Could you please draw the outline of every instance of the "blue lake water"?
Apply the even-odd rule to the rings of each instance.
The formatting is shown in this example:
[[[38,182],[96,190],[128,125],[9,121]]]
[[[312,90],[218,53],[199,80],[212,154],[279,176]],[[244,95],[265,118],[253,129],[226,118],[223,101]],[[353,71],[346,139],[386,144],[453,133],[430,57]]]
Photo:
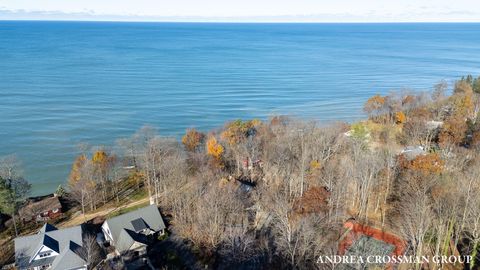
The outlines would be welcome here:
[[[33,183],[34,195],[50,192],[66,180],[79,143],[112,145],[116,139],[130,135],[144,124],[156,125],[162,135],[177,136],[190,126],[205,130],[222,125],[224,121],[239,118],[265,118],[277,114],[288,114],[323,121],[340,120],[351,121],[362,117],[362,104],[370,95],[402,89],[430,90],[432,85],[444,79],[450,82],[464,74],[480,75],[480,24],[222,24],[165,23],[33,22],[2,21],[0,25],[0,155],[15,154],[22,161],[26,178]]]

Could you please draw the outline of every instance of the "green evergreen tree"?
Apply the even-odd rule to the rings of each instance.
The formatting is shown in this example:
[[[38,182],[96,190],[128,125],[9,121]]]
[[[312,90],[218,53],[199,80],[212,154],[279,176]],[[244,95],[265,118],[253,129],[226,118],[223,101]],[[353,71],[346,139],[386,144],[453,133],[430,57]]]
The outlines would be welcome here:
[[[30,191],[31,186],[24,178],[6,179],[0,178],[0,211],[12,216],[13,222],[15,229],[16,236],[18,236],[18,230],[16,224],[15,216],[17,212],[19,207],[25,200]]]
[[[480,94],[480,75],[479,77],[473,80],[472,87],[474,92]]]

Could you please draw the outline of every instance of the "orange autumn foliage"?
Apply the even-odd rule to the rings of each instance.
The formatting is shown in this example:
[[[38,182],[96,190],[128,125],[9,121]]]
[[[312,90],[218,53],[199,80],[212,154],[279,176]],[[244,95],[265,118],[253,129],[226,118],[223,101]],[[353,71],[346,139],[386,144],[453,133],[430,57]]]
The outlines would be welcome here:
[[[212,136],[208,139],[207,144],[207,154],[213,157],[217,160],[220,160],[222,157],[224,150],[223,146],[217,142],[216,138]]]
[[[405,157],[401,156],[400,165],[405,169],[421,173],[425,175],[435,174],[439,174],[443,171],[445,163],[437,153],[428,153],[430,154],[420,155],[412,160],[407,160]]]
[[[69,183],[72,185],[74,185],[80,181],[81,177],[81,173],[82,168],[85,164],[87,162],[87,158],[86,155],[82,154],[83,155],[79,155],[75,160],[73,164],[72,169],[69,176]]]
[[[432,117],[431,112],[426,108],[422,107],[418,107],[413,109],[409,112],[409,117],[410,119],[414,118],[418,120],[425,120],[425,121],[431,118]]]
[[[202,133],[193,128],[194,129],[188,129],[185,134],[182,138],[182,142],[188,152],[195,152],[199,146],[200,146],[204,139],[205,135]]]
[[[71,172],[70,172],[68,184],[71,190],[75,191],[76,190],[91,190],[96,188],[96,183],[92,179],[85,177],[84,172],[85,167],[89,161],[85,154],[80,154],[75,160],[73,164]]]
[[[255,127],[261,126],[261,121],[256,119],[250,121],[246,121],[238,120],[228,123],[225,129],[221,135],[222,139],[226,140],[231,146],[235,145],[239,143],[249,136],[253,132]]]
[[[99,150],[94,153],[92,158],[92,162],[95,167],[95,169],[103,175],[105,176],[106,172],[108,169],[113,163],[116,157],[112,155],[110,155],[106,152],[102,150]]]
[[[95,152],[92,158],[92,161],[96,164],[97,164],[101,165],[106,163],[107,161],[108,163],[108,156],[106,152],[101,150]]]
[[[298,214],[303,214],[320,213],[328,209],[328,200],[330,196],[330,192],[324,187],[311,187],[304,193],[302,197],[298,198],[294,203],[294,211]]]
[[[404,113],[400,111],[395,114],[395,121],[397,124],[401,124],[405,123],[407,119]]]
[[[444,147],[450,144],[460,144],[464,140],[466,132],[468,127],[464,119],[460,116],[461,117],[452,117],[444,122],[442,129],[439,135],[439,142],[442,147]]]
[[[434,153],[433,153],[425,155],[421,155],[416,158],[412,161],[412,165],[411,168],[415,170],[420,171],[426,174],[431,173],[438,174],[442,172],[444,167],[444,161],[440,158],[438,154]]]
[[[367,100],[367,101],[364,105],[364,111],[370,114],[374,112],[379,112],[383,107],[385,103],[386,99],[386,98],[379,95],[375,95]]]

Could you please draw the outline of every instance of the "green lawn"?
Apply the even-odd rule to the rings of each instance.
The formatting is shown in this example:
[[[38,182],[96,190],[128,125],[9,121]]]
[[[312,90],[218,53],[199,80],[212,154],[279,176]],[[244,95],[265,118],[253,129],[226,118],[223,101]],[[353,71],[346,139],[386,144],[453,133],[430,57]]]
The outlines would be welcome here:
[[[148,201],[141,204],[125,208],[122,208],[118,210],[114,211],[110,213],[106,216],[106,219],[109,219],[119,215],[127,213],[135,210],[149,205],[149,203]]]

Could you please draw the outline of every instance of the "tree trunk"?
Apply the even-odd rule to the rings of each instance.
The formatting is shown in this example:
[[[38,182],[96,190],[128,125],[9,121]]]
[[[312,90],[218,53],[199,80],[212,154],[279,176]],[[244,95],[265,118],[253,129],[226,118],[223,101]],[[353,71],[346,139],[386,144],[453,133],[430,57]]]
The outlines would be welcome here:
[[[471,255],[471,260],[472,260],[470,264],[470,268],[471,270],[474,269],[475,266],[476,258],[478,251],[479,246],[479,242],[476,238],[474,241],[473,249]]]
[[[85,209],[85,195],[83,191],[82,190],[81,199],[82,213],[83,213],[84,219],[86,222]]]
[[[15,211],[13,211],[12,214],[12,218],[14,226],[15,232],[15,236],[18,237],[18,231],[15,218]]]

